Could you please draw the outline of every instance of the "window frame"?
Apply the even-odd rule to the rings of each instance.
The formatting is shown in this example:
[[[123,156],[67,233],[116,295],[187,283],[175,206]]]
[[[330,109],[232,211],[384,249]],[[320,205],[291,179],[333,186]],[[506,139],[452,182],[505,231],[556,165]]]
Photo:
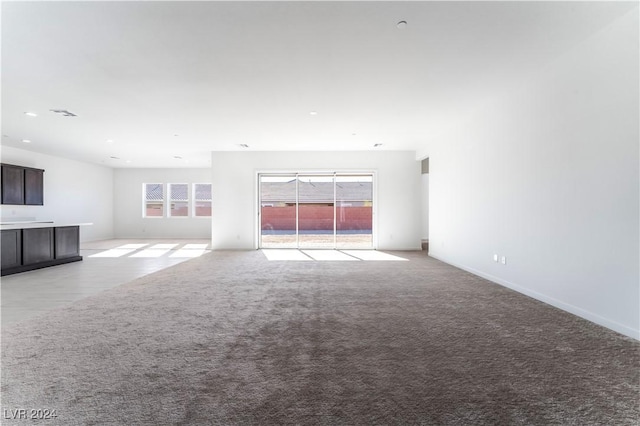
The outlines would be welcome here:
[[[191,217],[195,218],[204,219],[211,218],[212,216],[213,203],[212,184],[209,182],[193,182],[192,185],[192,213]],[[198,185],[208,185],[210,188],[211,197],[209,199],[205,199],[197,198],[196,187]],[[206,202],[210,203],[211,212],[212,213],[206,216],[202,215],[197,215],[197,202]]]
[[[165,189],[165,183],[158,182],[146,183],[146,182],[142,184],[142,217],[146,219],[160,219],[165,217],[166,212]],[[159,185],[162,189],[162,200],[149,200],[147,197],[147,185]],[[150,202],[161,204],[161,208],[162,214],[158,216],[152,216],[147,214],[147,204]]]
[[[166,218],[176,218],[181,219],[190,218],[191,210],[190,183],[179,182],[171,182],[167,183],[166,202]],[[186,195],[187,199],[173,199],[172,188],[173,185],[187,185]],[[187,207],[187,214],[178,216],[179,215],[172,215],[171,213],[172,209],[171,204],[175,202],[176,203],[186,203]]]

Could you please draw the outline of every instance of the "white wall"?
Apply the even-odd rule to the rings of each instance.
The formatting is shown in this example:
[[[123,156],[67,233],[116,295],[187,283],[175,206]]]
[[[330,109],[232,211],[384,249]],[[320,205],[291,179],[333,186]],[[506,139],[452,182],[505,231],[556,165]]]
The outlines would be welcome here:
[[[516,92],[511,93],[486,105],[483,111],[430,145],[430,251],[431,255],[635,338],[640,337],[639,208],[639,92],[638,13],[637,9],[567,53]],[[493,253],[506,256],[506,265],[493,262]]]
[[[421,175],[421,235],[421,239],[425,240],[429,239],[429,173],[425,173]]]
[[[114,233],[117,238],[201,238],[208,239],[211,235],[211,218],[185,218],[181,217],[161,218],[142,218],[143,183],[164,183],[166,188],[167,183],[209,183],[211,179],[211,169],[170,169],[114,169],[114,183],[116,190],[114,196]]]
[[[59,223],[94,223],[90,226],[83,226],[80,231],[81,242],[113,238],[113,172],[110,168],[47,155],[10,147],[2,146],[1,151],[1,161],[5,163],[44,169],[44,206],[24,206],[2,205],[1,210],[2,221],[30,218],[38,220],[52,220]]]
[[[214,202],[214,212],[212,222],[212,248],[217,249],[256,249],[257,221],[257,172],[282,171],[371,171],[377,172],[376,216],[378,249],[420,249],[420,162],[415,160],[414,152],[382,151],[378,152],[212,152],[212,183]]]

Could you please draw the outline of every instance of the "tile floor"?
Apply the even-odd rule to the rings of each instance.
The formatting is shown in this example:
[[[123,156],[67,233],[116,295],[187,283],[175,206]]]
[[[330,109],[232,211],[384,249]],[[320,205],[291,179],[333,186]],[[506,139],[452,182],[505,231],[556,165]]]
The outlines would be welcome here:
[[[148,274],[196,257],[210,250],[210,240],[180,239],[163,239],[143,240],[115,239],[101,241],[82,243],[81,248],[82,261],[2,277],[0,281],[0,305],[2,326],[17,322],[43,314],[52,309],[60,308],[82,298],[95,294]]]

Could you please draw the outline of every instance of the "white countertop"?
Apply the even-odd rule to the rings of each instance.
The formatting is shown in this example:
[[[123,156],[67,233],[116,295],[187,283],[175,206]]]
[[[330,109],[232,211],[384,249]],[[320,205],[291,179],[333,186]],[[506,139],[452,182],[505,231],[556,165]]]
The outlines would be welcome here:
[[[0,230],[30,229],[39,228],[61,227],[76,226],[84,226],[93,225],[93,223],[68,223],[64,222],[42,221],[18,221],[14,222],[4,222],[0,224]]]

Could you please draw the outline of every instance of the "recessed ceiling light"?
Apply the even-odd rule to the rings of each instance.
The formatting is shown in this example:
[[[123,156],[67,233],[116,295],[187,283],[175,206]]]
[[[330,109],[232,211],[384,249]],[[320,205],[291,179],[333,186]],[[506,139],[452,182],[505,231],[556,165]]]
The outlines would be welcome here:
[[[129,160],[124,161],[127,163],[131,163],[133,161]]]
[[[407,25],[407,22],[403,20],[401,21],[400,21],[396,24],[397,28],[403,30],[401,29],[406,29]]]
[[[25,139],[23,139],[22,142],[25,143],[31,143],[31,140]]]
[[[32,117],[35,117],[39,114],[32,112],[24,112],[25,115]]]
[[[172,158],[177,159],[182,159],[182,157],[180,156],[175,156]]]
[[[319,113],[316,111],[310,111],[310,112],[309,114],[313,116],[317,115]]]
[[[105,142],[109,144],[113,143],[114,141],[111,139],[107,139]]]

